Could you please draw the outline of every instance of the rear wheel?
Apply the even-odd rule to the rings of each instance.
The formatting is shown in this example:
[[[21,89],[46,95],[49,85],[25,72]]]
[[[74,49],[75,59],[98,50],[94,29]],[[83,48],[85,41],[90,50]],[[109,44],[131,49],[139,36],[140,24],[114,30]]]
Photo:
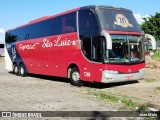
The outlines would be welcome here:
[[[80,79],[80,74],[78,68],[76,68],[76,67],[72,69],[70,75],[70,81],[72,85],[77,86],[82,86],[83,85],[81,80]]]
[[[17,75],[19,75],[19,70],[17,64],[14,64],[13,67],[13,73]]]
[[[27,75],[25,68],[23,64],[21,64],[20,67],[20,71],[19,71],[21,76],[24,77]]]

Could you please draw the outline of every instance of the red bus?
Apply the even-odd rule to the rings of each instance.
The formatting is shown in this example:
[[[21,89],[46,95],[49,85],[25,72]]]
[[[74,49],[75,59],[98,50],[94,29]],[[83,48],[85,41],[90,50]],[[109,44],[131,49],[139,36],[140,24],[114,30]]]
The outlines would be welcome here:
[[[23,77],[28,73],[62,77],[70,78],[71,84],[78,86],[82,85],[82,81],[95,82],[109,83],[126,81],[139,80],[143,78],[144,74],[145,61],[144,57],[144,53],[143,34],[138,25],[136,20],[133,15],[132,11],[122,8],[107,6],[86,6],[71,10],[52,16],[48,16],[44,17],[31,21],[25,25],[21,26],[11,29],[6,32],[5,42],[6,48],[6,69],[12,71],[16,74],[19,74]]]

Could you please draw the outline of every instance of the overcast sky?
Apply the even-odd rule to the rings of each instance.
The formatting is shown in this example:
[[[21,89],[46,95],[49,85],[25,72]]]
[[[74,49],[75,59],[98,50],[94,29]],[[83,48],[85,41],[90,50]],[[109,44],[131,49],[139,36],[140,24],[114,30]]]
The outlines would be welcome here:
[[[0,41],[1,43],[4,39],[4,35],[5,31],[11,28],[13,28],[17,26],[19,26],[26,23],[31,20],[39,18],[43,16],[52,15],[71,9],[83,6],[90,5],[106,5],[120,7],[126,8],[132,10],[139,24],[140,22],[140,24],[144,21],[140,18],[150,15],[154,15],[156,12],[160,12],[160,6],[159,8],[160,2],[160,0],[152,0],[154,1],[148,0],[0,0]]]

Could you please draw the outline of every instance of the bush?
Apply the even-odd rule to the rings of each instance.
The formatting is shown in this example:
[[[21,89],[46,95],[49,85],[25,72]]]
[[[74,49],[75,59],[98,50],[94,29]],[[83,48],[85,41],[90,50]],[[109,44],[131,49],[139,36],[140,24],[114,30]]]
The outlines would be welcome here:
[[[156,60],[160,61],[160,50],[158,50],[154,53],[153,58],[155,60]]]

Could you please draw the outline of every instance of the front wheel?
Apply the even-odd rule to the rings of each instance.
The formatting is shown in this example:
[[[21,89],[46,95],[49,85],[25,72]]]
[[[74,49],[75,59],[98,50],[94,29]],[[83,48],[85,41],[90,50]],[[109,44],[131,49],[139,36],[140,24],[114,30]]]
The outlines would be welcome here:
[[[27,75],[25,68],[23,64],[21,64],[20,67],[20,74],[23,78],[24,77]]]
[[[80,74],[78,68],[76,68],[76,67],[72,69],[70,75],[70,81],[72,85],[77,86],[82,86],[83,85],[81,80],[80,79]]]

